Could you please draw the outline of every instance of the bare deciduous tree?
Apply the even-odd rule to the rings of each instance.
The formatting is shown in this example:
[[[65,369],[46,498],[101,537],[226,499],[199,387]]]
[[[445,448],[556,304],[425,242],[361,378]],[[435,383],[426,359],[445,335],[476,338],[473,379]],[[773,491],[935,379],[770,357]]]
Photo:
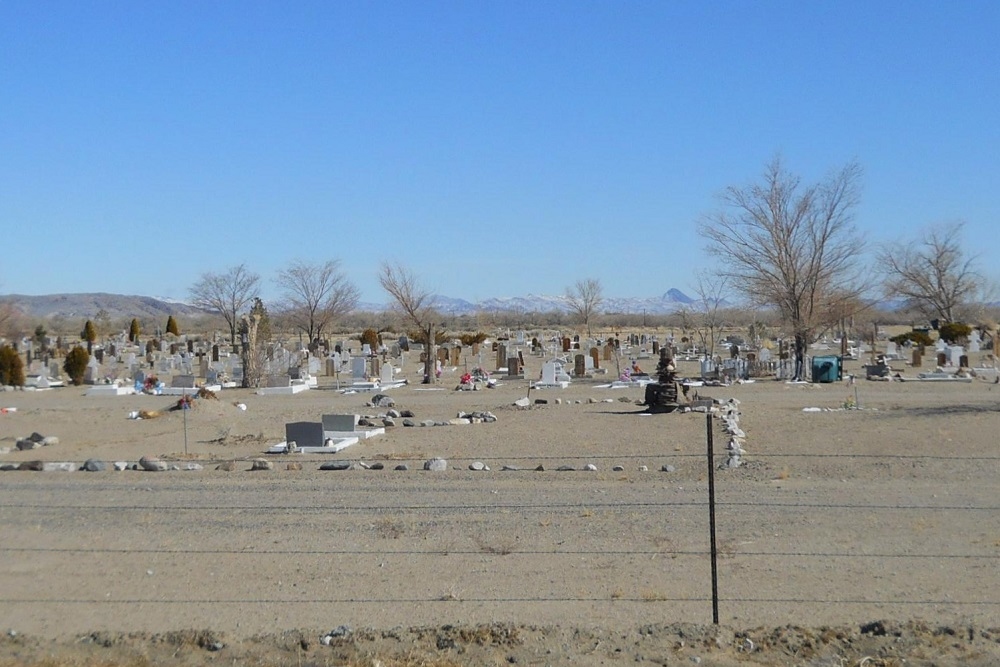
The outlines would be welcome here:
[[[237,342],[237,328],[240,322],[240,315],[244,310],[259,294],[260,276],[248,269],[244,264],[231,267],[222,273],[205,272],[189,290],[194,305],[202,308],[220,313],[229,327],[231,339],[234,351],[238,349]]]
[[[697,304],[699,308],[698,319],[700,324],[696,328],[696,332],[700,339],[703,348],[707,357],[715,357],[715,347],[724,324],[724,309],[725,303],[724,294],[728,284],[728,277],[704,271],[699,271],[694,289],[698,297]]]
[[[603,287],[599,280],[591,278],[577,280],[572,287],[567,288],[565,298],[570,309],[587,327],[588,336],[591,334],[591,321],[603,301]]]
[[[357,305],[360,295],[358,289],[339,268],[339,261],[331,260],[320,264],[312,264],[299,261],[279,273],[276,280],[285,295],[284,314],[292,325],[307,334],[310,344],[319,338],[324,330],[339,318],[351,312]]]
[[[436,383],[436,366],[437,348],[435,339],[437,323],[440,319],[440,315],[434,307],[433,296],[429,289],[421,285],[414,274],[402,265],[383,262],[380,269],[379,280],[381,286],[389,294],[404,317],[427,336],[424,372],[424,383]]]
[[[860,166],[853,161],[818,184],[800,187],[800,179],[786,170],[777,156],[766,166],[761,182],[742,187],[730,186],[721,196],[724,209],[702,219],[700,232],[709,242],[708,251],[722,260],[720,274],[730,279],[733,288],[743,293],[752,303],[776,308],[793,335],[795,343],[796,377],[802,377],[806,349],[817,330],[825,325],[838,305],[857,296],[860,290],[855,261],[860,241],[852,222],[859,197]]]
[[[885,277],[883,287],[886,298],[903,297],[909,306],[929,318],[936,318],[953,323],[959,315],[959,310],[973,298],[982,283],[982,278],[975,268],[976,255],[966,255],[961,248],[961,234],[964,223],[952,223],[935,226],[924,232],[921,238],[903,247],[882,247],[877,256]]]

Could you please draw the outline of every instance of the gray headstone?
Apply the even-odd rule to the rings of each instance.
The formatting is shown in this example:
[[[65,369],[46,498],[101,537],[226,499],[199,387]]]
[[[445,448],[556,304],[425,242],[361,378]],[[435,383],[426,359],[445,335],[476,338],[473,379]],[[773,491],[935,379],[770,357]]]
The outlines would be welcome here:
[[[324,424],[316,422],[291,422],[285,424],[286,436],[286,442],[294,442],[300,447],[321,447],[324,443]]]
[[[195,389],[195,375],[176,375],[172,377],[171,386],[173,388],[178,388]]]
[[[359,416],[355,414],[324,414],[322,417],[322,430],[334,432],[350,432],[355,431],[358,424]]]

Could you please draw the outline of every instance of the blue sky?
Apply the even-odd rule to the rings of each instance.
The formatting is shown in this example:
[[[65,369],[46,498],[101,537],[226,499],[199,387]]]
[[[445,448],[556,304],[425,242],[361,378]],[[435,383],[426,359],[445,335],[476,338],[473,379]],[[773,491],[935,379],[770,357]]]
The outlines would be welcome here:
[[[401,261],[438,293],[471,300],[525,294],[560,294],[579,278],[599,278],[607,296],[654,296],[674,286],[690,293],[695,271],[713,266],[695,229],[700,217],[718,208],[718,194],[726,185],[750,183],[777,152],[808,183],[855,159],[865,170],[856,223],[870,244],[908,240],[930,224],[964,220],[966,246],[993,280],[1000,274],[1000,65],[995,40],[1000,31],[1000,2],[597,1],[459,2],[92,2],[0,0],[0,222],[6,250],[0,269],[0,293],[113,292],[183,298],[200,273],[245,262],[265,277],[265,296],[277,296],[270,280],[287,261],[338,259],[366,301],[386,301],[376,279],[380,260]]]

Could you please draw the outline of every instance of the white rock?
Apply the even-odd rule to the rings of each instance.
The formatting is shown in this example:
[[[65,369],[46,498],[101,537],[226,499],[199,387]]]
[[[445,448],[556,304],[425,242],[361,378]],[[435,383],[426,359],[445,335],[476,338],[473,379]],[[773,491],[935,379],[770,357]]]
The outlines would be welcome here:
[[[72,472],[77,470],[77,465],[72,462],[45,462],[43,465],[43,471],[48,472]]]

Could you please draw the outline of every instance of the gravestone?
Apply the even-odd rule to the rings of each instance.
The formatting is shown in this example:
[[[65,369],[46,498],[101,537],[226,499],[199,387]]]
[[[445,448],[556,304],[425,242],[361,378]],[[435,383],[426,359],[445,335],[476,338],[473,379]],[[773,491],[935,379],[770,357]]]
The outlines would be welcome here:
[[[506,362],[507,358],[507,352],[506,345],[499,344],[497,345],[496,364],[496,368],[499,369],[503,367]]]
[[[571,348],[571,340],[567,337],[562,337],[562,352],[568,352]]]
[[[973,329],[969,337],[969,352],[976,353],[981,352],[981,340],[979,331],[977,329]]]
[[[213,368],[208,368],[205,374],[207,384],[212,385],[218,384],[218,371]]]
[[[283,375],[269,375],[267,378],[266,387],[269,388],[291,387],[290,377],[286,374]]]
[[[520,376],[521,372],[521,366],[518,356],[513,356],[507,358],[507,376],[512,377]]]
[[[922,363],[922,355],[919,347],[912,350],[911,366],[915,368],[921,367]]]
[[[557,367],[557,363],[553,361],[550,361],[543,364],[541,382],[542,384],[551,385],[556,384]]]
[[[364,357],[357,357],[351,360],[352,374],[352,378],[356,380],[364,380],[367,375],[367,365]]]
[[[655,356],[659,354],[660,346],[659,342],[654,340],[652,343],[652,352]]]
[[[576,354],[574,358],[574,373],[576,377],[584,377],[586,374],[586,366],[585,355],[581,354]]]
[[[450,361],[451,365],[456,366],[460,364],[461,347],[456,346],[451,349]]]
[[[209,363],[208,358],[204,356],[199,356],[199,377],[206,377],[208,373],[209,369]]]
[[[590,350],[590,357],[593,363],[593,367],[596,369],[600,369],[600,353],[596,347],[592,347]]]
[[[359,416],[355,414],[324,414],[322,417],[322,424],[320,425],[323,431],[338,432],[351,432],[356,430],[359,420]]]
[[[963,354],[959,358],[959,368],[969,368],[969,357]]]
[[[219,362],[219,346],[215,343],[212,347],[211,358],[212,362]]]
[[[937,353],[937,364],[939,367],[943,367],[947,366],[948,357],[946,353],[942,351]]]
[[[387,384],[395,382],[395,369],[391,364],[385,363],[381,368],[379,376],[381,384]]]
[[[291,422],[285,424],[286,436],[286,442],[295,442],[298,447],[322,447],[324,443],[324,432],[325,428],[323,423],[313,422]]]
[[[194,389],[196,385],[194,375],[176,375],[172,377],[170,388]]]

